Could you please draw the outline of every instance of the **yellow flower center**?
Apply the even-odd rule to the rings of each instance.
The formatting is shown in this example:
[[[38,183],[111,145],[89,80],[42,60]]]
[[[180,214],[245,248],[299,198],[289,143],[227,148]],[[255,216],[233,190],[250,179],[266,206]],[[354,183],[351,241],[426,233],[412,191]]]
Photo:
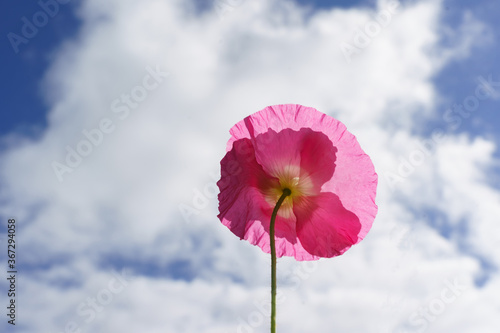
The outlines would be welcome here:
[[[265,192],[265,197],[270,206],[274,207],[281,196],[285,188],[288,188],[291,192],[291,194],[285,198],[277,214],[287,219],[293,215],[293,202],[300,199],[301,197],[311,195],[313,186],[312,182],[309,175],[301,170],[299,166],[288,165],[280,170],[275,170],[273,176],[279,180],[271,183],[271,185]]]

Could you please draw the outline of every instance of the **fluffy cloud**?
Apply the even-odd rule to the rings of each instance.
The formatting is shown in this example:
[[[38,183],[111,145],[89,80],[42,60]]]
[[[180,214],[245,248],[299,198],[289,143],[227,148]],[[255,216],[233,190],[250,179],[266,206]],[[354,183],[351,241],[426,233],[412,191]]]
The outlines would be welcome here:
[[[490,140],[449,133],[404,178],[397,173],[402,159],[409,159],[423,137],[416,136],[416,129],[437,114],[438,95],[431,79],[450,61],[467,57],[478,35],[487,28],[468,14],[449,46],[442,46],[441,4],[432,0],[397,6],[381,0],[375,9],[335,9],[312,12],[289,1],[234,1],[216,9],[199,11],[193,3],[177,1],[85,1],[78,11],[84,23],[78,36],[60,48],[43,82],[50,109],[48,128],[38,140],[18,142],[1,154],[2,216],[17,216],[24,272],[21,288],[22,332],[43,331],[63,332],[73,321],[82,331],[255,332],[266,330],[270,259],[258,249],[238,240],[218,222],[214,185],[230,128],[236,121],[271,104],[294,103],[312,106],[343,121],[373,159],[380,177],[378,201],[380,212],[368,237],[341,257],[304,266],[287,258],[279,261],[279,286],[284,300],[278,307],[278,322],[282,331],[441,332],[488,332],[500,322],[488,310],[499,306],[498,289],[498,249],[498,192],[488,185],[487,176],[496,146]],[[364,47],[357,47],[358,37],[384,15],[389,19]],[[120,292],[113,293],[115,274],[128,267],[132,277]],[[340,46],[347,44],[357,48],[348,63]],[[471,307],[482,307],[481,318],[470,318]],[[58,172],[54,172],[54,161],[71,169]],[[191,207],[192,215],[182,214],[179,207]],[[388,181],[386,174],[398,175],[398,181]],[[455,282],[464,289],[452,289]],[[96,299],[94,309],[88,299]]]

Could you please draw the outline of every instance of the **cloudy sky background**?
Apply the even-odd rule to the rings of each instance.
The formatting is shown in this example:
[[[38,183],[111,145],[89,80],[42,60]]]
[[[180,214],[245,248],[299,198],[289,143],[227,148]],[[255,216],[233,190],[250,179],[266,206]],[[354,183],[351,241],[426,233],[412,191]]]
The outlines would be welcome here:
[[[232,0],[210,2],[173,0],[107,1],[90,0],[61,4],[34,35],[15,47],[9,40],[9,32],[22,37],[23,17],[32,22],[42,6],[11,3],[2,11],[2,109],[0,125],[0,201],[2,266],[6,272],[6,219],[16,217],[18,282],[16,332],[268,332],[270,258],[258,248],[238,239],[218,222],[215,184],[231,126],[248,115],[273,104],[296,103],[316,108],[344,122],[373,160],[379,177],[377,218],[367,238],[340,257],[302,264],[286,257],[278,260],[278,328],[280,332],[369,332],[392,333],[415,332],[496,332],[500,324],[500,234],[499,119],[500,84],[498,7],[494,1],[400,1],[359,1],[355,2]],[[90,152],[58,176],[53,165],[66,165],[68,152],[79,148]],[[107,131],[90,146],[82,143],[96,127]],[[14,331],[2,313],[1,331]],[[358,35],[365,30],[372,34],[365,45]],[[7,279],[0,281],[3,296],[8,288]],[[373,23],[377,19],[383,23],[379,32]],[[137,96],[127,104],[125,95]]]

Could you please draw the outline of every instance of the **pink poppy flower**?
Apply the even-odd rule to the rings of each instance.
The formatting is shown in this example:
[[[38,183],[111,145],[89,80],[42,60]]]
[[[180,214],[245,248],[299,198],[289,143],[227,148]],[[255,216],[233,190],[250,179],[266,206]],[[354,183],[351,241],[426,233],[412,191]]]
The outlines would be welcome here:
[[[377,177],[370,157],[364,153],[356,139],[341,122],[312,108],[299,105],[288,104],[268,107],[244,119],[231,128],[225,156],[221,162],[221,178],[217,184],[219,188],[219,220],[240,238],[260,247],[265,253],[270,253],[270,243],[269,230],[272,211],[285,188],[290,189],[291,193],[283,202],[276,219],[275,229],[276,257],[292,256],[299,260],[314,260],[324,257],[338,256],[363,239],[370,229],[377,212],[375,201]]]

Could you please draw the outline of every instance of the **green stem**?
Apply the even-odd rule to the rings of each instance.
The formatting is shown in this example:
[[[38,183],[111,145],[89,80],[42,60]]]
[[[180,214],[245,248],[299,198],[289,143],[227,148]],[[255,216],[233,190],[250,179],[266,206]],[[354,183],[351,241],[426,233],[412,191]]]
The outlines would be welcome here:
[[[271,217],[270,228],[270,236],[271,258],[271,267],[272,265],[271,274],[271,333],[276,333],[276,292],[277,288],[276,275],[276,260],[275,237],[275,222],[277,214],[279,209],[286,197],[290,195],[291,191],[287,188],[285,188],[274,209]]]

